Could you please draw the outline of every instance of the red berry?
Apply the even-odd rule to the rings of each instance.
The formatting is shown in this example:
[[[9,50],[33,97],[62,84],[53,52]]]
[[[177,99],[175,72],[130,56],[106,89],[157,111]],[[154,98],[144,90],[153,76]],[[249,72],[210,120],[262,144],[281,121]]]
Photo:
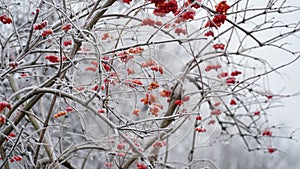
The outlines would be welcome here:
[[[9,62],[9,64],[8,65],[14,69],[15,68],[19,65],[18,64],[17,62]]]
[[[43,21],[43,22],[36,24],[34,24],[33,29],[36,30],[41,30],[48,25],[48,22],[47,21]]]
[[[222,113],[220,109],[216,109],[216,110],[211,111],[211,115],[220,115]]]
[[[141,26],[154,26],[155,22],[154,20],[150,18],[147,18],[143,20]]]
[[[195,130],[198,132],[204,133],[205,131],[206,133],[206,129],[204,128],[196,128]]]
[[[67,112],[73,112],[75,110],[71,107],[69,105],[66,109]]]
[[[269,154],[270,153],[274,153],[276,150],[276,149],[271,147],[269,148],[268,149]]]
[[[123,0],[124,3],[130,4],[131,0]]]
[[[13,157],[15,161],[21,161],[22,159],[22,157],[18,155]]]
[[[236,83],[235,78],[231,77],[229,78],[227,78],[226,81],[227,84],[235,84]]]
[[[137,169],[147,169],[147,166],[143,164],[137,164]]]
[[[256,111],[255,113],[254,111],[254,115],[260,115],[260,111]]]
[[[68,25],[64,25],[61,29],[67,32],[71,29],[72,25],[70,24],[66,24]]]
[[[266,96],[268,99],[272,99],[274,97],[272,95],[268,95]]]
[[[202,118],[199,114],[197,117],[196,115],[196,120],[200,120],[198,121],[202,120]]]
[[[175,31],[176,34],[178,34],[178,36],[182,33],[184,35],[188,34],[187,33],[185,29],[181,28],[176,28]]]
[[[236,105],[237,103],[233,98],[230,102],[230,105]]]
[[[228,73],[227,72],[223,72],[218,75],[219,79],[221,77],[227,77],[228,75]]]
[[[105,163],[105,167],[107,167],[111,168],[113,165],[113,163],[111,162],[107,163]]]
[[[12,18],[11,18],[5,14],[1,14],[3,15],[0,15],[0,21],[4,24],[11,24],[12,22]]]
[[[105,109],[98,109],[98,113],[105,113]]]
[[[209,31],[205,33],[204,36],[208,36],[206,37],[210,36],[214,37],[214,33],[211,31]]]
[[[215,124],[215,119],[214,121],[213,119],[209,121],[208,124],[208,125]]]
[[[219,49],[224,50],[225,49],[225,45],[220,43],[221,44],[214,44],[213,47],[215,49]]]
[[[117,149],[121,150],[125,148],[125,144],[118,144],[117,147]]]
[[[63,42],[64,46],[68,46],[72,45],[72,40],[67,40]]]
[[[50,29],[46,30],[44,30],[41,35],[41,36],[45,37],[52,34],[54,32]]]
[[[176,105],[181,106],[183,104],[183,100],[177,100],[173,103]]]
[[[186,96],[182,99],[185,103],[186,102],[190,100],[190,96],[186,95],[188,96]]]
[[[268,130],[266,130],[262,132],[262,136],[267,136],[271,137],[272,136],[272,132]]]
[[[12,132],[7,136],[10,137],[16,137],[16,134]]]
[[[226,13],[227,11],[230,7],[226,2],[227,1],[222,1],[218,3],[215,7],[217,13]]]
[[[239,76],[237,75],[242,74],[242,72],[235,70],[237,71],[233,71],[231,74],[231,76]]]

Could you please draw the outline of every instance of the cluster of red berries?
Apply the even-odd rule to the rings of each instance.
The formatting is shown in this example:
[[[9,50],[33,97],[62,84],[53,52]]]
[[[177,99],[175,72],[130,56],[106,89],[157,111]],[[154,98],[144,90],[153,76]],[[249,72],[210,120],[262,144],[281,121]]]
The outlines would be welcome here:
[[[15,68],[19,65],[18,64],[17,62],[9,62],[9,64],[8,65],[14,69]]]
[[[236,105],[237,103],[233,98],[230,102],[230,105]]]
[[[147,169],[147,166],[144,164],[137,164],[137,169]]]
[[[184,103],[184,101],[180,99],[179,99],[175,101],[174,104],[180,106]]]
[[[210,28],[214,27],[215,28],[219,27],[223,24],[224,24],[226,19],[226,15],[224,14],[220,14],[215,16],[214,17],[213,19],[208,21],[205,26],[206,27],[210,27]]]
[[[61,29],[67,32],[72,28],[72,26],[69,22],[69,24],[62,26],[62,28]]]
[[[149,110],[151,114],[152,115],[156,117],[158,116],[158,114],[161,110],[163,108],[162,105],[160,105],[155,103],[151,105]]]
[[[228,72],[224,72],[220,73],[217,77],[219,78],[223,77],[227,77],[228,76]]]
[[[216,70],[221,68],[222,67],[221,64],[212,65],[210,64],[206,66],[205,71],[207,71],[207,72],[214,69]]]
[[[3,102],[0,102],[0,112],[1,112],[6,108],[8,108],[10,111],[12,108],[11,104],[5,101],[1,101]]]
[[[133,114],[138,117],[140,112],[142,111],[140,109],[136,109],[134,110],[133,110],[132,114]]]
[[[222,1],[215,6],[215,10],[218,14],[214,16],[215,17],[211,20],[208,20],[205,26],[206,27],[213,28],[217,28],[221,26],[221,25],[225,23],[227,16],[226,18],[226,14],[227,10],[231,7],[225,2],[227,1]],[[213,37],[214,35],[212,31],[210,31],[206,33],[205,32],[204,36],[211,36]]]
[[[231,76],[237,76],[241,74],[242,74],[242,72],[235,70],[237,71],[233,71],[231,74]]]
[[[150,105],[156,102],[157,101],[157,97],[152,94],[150,94],[146,93],[145,98],[142,98],[140,101],[144,103],[146,105],[150,104],[148,105]]]
[[[125,52],[122,52],[117,55],[121,60],[123,63],[127,63],[129,60],[134,58],[134,56],[129,54],[127,51],[123,51]]]
[[[167,2],[164,1],[166,0],[150,0],[151,2],[155,4],[156,8],[153,12],[155,15],[163,17],[164,16],[170,12],[172,12],[174,14],[176,13],[178,9],[178,5],[176,0],[171,0]]]
[[[226,79],[226,84],[235,84],[236,83],[236,79],[232,77]]]
[[[170,97],[171,95],[171,91],[169,90],[164,89],[164,91],[163,89],[160,93],[160,96],[165,97]]]
[[[41,30],[45,28],[48,24],[48,22],[47,21],[43,21],[43,22],[36,24],[34,24],[33,29],[36,30]],[[53,30],[51,29],[48,29],[44,30],[41,34],[41,36],[45,37],[52,34],[53,32]]]
[[[231,7],[225,2],[227,1],[222,1],[215,6],[215,11],[218,13],[222,13],[223,14],[227,12],[227,10]]]
[[[175,31],[176,34],[177,32],[178,36],[182,33],[184,35],[188,34],[187,33],[187,31],[185,29],[181,28],[176,28]]]
[[[96,111],[100,114],[105,113],[107,111],[104,109],[99,109]]]
[[[124,3],[130,4],[131,0],[123,0]]]
[[[121,143],[117,145],[117,149],[120,150],[125,149],[126,145]]]
[[[131,87],[135,87],[137,85],[143,85],[141,81],[137,79],[128,79],[124,81],[125,83],[126,84],[130,86]]]
[[[129,53],[136,54],[142,53],[144,50],[142,47],[138,47],[134,48],[130,48],[128,51]]]
[[[41,30],[48,25],[48,22],[46,21],[44,21],[38,24],[34,24],[33,29],[36,30]]]
[[[202,116],[198,115],[197,117],[196,115],[196,120],[199,121],[203,120],[202,119]]]
[[[197,128],[199,127],[195,128],[195,131],[203,133],[207,131],[206,130],[205,128]]]
[[[164,72],[164,70],[162,66],[161,66],[155,65],[157,66],[151,66],[151,68],[150,69],[156,72],[160,72],[160,74],[163,74]]]
[[[155,21],[154,20],[150,18],[147,18],[143,20],[141,26],[154,26],[155,25]]]
[[[12,22],[12,18],[11,18],[5,14],[1,14],[3,15],[0,15],[0,21],[4,24],[11,24]]]
[[[175,23],[179,23],[178,24],[185,21],[190,20],[188,19],[194,20],[195,12],[194,10],[190,10],[188,11],[187,11],[180,15],[175,22]],[[178,10],[175,14],[176,15],[178,15],[181,11],[182,10]]]
[[[255,112],[254,113],[255,116],[260,115],[260,111],[257,111]]]
[[[213,31],[209,31],[205,33],[204,36],[208,37],[209,36],[215,37],[214,36],[214,32]]]
[[[214,109],[216,110],[212,110],[210,114],[213,115],[220,115],[222,113],[220,109]]]
[[[184,104],[182,103],[189,101],[190,100],[190,96],[186,95],[188,96],[186,96],[181,99],[176,100],[174,103],[174,104],[180,106]]]
[[[160,85],[156,82],[151,82],[148,88],[147,87],[148,90],[157,89]]]
[[[157,62],[151,59],[147,60],[147,61],[142,63],[142,66],[143,68],[146,67],[154,66],[158,64]]]
[[[162,147],[166,144],[162,141],[156,141],[153,145],[153,147]]]
[[[197,1],[197,2],[195,0],[187,0],[184,4],[185,7],[187,7],[191,4],[193,5],[191,7],[196,9],[200,8],[200,5],[197,3],[198,2],[199,2],[200,4],[201,0],[197,0]]]
[[[72,40],[67,40],[63,42],[64,46],[68,46],[72,45]]]
[[[66,107],[66,111],[69,112],[73,112],[74,110],[71,106],[67,106],[69,107]]]
[[[215,49],[219,49],[224,50],[225,46],[224,44],[220,43],[218,44],[214,44],[212,47]]]
[[[17,137],[16,136],[16,134],[12,132],[4,139],[7,141],[11,138]]]
[[[111,70],[111,66],[109,64],[103,63],[102,64],[102,65],[105,71],[107,71],[107,72]]]
[[[41,36],[45,37],[52,34],[53,33],[52,29],[46,29],[48,30],[44,30],[41,35]]]
[[[49,55],[45,56],[45,59],[50,61],[52,63],[56,63],[60,62],[60,60],[59,56],[52,55]],[[62,59],[62,61],[65,61],[67,59],[66,56],[63,56]]]
[[[235,84],[236,83],[236,79],[234,77],[230,77],[226,79],[226,83],[229,84]],[[221,73],[216,77],[220,78],[227,77],[229,75],[228,72],[223,72]],[[231,72],[231,76],[237,76],[243,73],[241,72],[236,70],[236,71]]]
[[[158,26],[162,26],[163,23],[160,21],[154,21],[154,20],[150,18],[147,18],[143,20],[141,26],[154,26],[154,25]]]
[[[22,160],[23,159],[20,155],[16,155],[18,156],[15,156],[9,159],[11,160],[9,160],[11,163],[16,161],[17,162]]]
[[[269,153],[273,153],[277,150],[275,148],[269,147],[268,150]]]
[[[265,136],[272,137],[272,132],[268,130],[266,130],[262,132],[262,136]]]
[[[150,67],[151,70],[156,72],[160,72],[160,74],[163,74],[164,72],[164,70],[162,66],[159,66],[157,62],[151,59],[147,60],[147,61],[142,63],[142,67],[144,68],[146,67]]]

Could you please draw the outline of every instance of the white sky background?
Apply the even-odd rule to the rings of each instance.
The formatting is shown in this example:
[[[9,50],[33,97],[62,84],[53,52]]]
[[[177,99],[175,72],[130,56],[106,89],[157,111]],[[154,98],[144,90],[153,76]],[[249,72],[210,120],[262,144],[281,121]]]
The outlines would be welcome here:
[[[247,152],[246,148],[239,142],[233,141],[232,143],[225,145],[219,144],[214,146],[213,153],[208,149],[202,148],[200,151],[204,153],[203,158],[213,159],[220,168],[240,168],[239,164],[242,164],[244,169],[247,168],[251,169],[255,167],[259,169],[264,168],[269,169],[280,168],[300,168],[300,161],[298,160],[300,156],[300,130],[295,133],[295,139],[299,140],[298,142],[287,139],[273,139],[274,146],[280,150],[272,154],[260,152]],[[287,98],[280,99],[282,107],[279,107],[268,110],[270,122],[270,126],[282,124],[286,127],[278,131],[282,133],[277,133],[275,129],[274,135],[283,135],[288,136],[294,130],[300,127],[300,95]],[[279,74],[273,73],[268,76],[269,88],[266,86],[266,90],[270,89],[273,94],[290,95],[297,93],[300,93],[300,59],[294,63],[277,71],[281,73]],[[296,57],[270,48],[266,48],[254,53],[258,56],[266,60],[275,67],[277,67],[290,61]],[[280,20],[286,23],[300,23],[300,11],[289,14],[276,15],[276,20]],[[300,48],[300,33],[297,33],[298,36],[293,36],[289,38],[290,45],[289,48],[299,52]],[[270,0],[251,0],[251,3],[256,3],[254,7],[259,6],[264,6]],[[289,5],[300,7],[300,0],[287,0]],[[267,166],[263,167],[260,165],[255,165],[255,163],[267,163]],[[228,4],[232,4],[236,0],[227,0]],[[270,37],[270,34],[265,35]],[[278,0],[282,2],[284,0]]]
[[[300,127],[300,107],[299,109],[300,101],[300,96],[297,96],[284,99],[283,100],[284,107],[278,108],[272,110],[270,118],[273,121],[270,123],[282,122],[285,126],[290,127],[289,132]],[[291,65],[280,70],[283,74],[283,77],[275,76],[270,76],[270,84],[274,92],[279,91],[284,88],[283,94],[291,94],[299,92],[300,94],[300,59]],[[289,163],[296,163],[296,166],[300,167],[299,156],[300,156],[299,149],[300,151],[300,130],[295,133],[295,139],[299,140],[298,142],[294,141],[284,140],[284,144],[280,147],[279,147],[282,151],[287,153],[286,158],[282,159],[287,162],[286,167],[289,168]],[[265,55],[268,55],[275,64],[282,63],[286,61],[284,58],[286,56],[278,56],[281,55],[277,53],[273,53],[270,51],[266,51]],[[300,12],[298,12],[288,16],[281,18],[284,20],[289,22],[300,23]],[[298,37],[293,37],[290,42],[293,49],[298,50],[300,49],[300,36],[298,32]],[[290,5],[300,6],[300,0],[290,0]]]
[[[279,75],[271,74],[269,77],[270,86],[275,95],[283,89],[285,90],[280,94],[292,94],[300,92],[300,59],[294,63],[278,71],[282,74],[281,78]],[[272,109],[272,115],[269,117],[275,122],[283,122],[287,126],[294,128],[300,127],[300,110],[299,106],[300,102],[300,96],[296,96],[294,97],[286,98],[281,101],[283,101],[284,107]],[[275,65],[279,65],[288,62],[293,57],[285,55],[282,55],[282,53],[272,52],[272,50],[266,50],[262,52],[262,55],[266,57],[266,59]],[[300,11],[291,15],[280,17],[286,22],[292,22],[300,24]],[[299,47],[300,41],[300,34],[298,33],[299,38],[294,36],[290,38],[291,48],[295,50],[299,50],[300,46]],[[300,0],[289,0],[289,4],[296,6],[300,6]],[[300,141],[300,132],[298,132],[297,137]]]
[[[284,124],[284,126],[288,127],[287,130],[283,130],[283,135],[289,135],[291,131],[292,131],[300,127],[300,96],[293,96],[295,97],[286,98],[282,99],[283,107],[275,108],[268,111],[270,114],[269,118],[270,120],[270,125],[279,124]],[[279,70],[281,76],[273,73],[268,76],[269,80],[270,90],[275,94],[291,94],[300,93],[300,59],[293,64]],[[295,139],[299,140],[298,142],[286,139],[280,140],[276,140],[282,142],[282,144],[276,145],[281,151],[270,155],[270,157],[262,156],[258,157],[266,157],[268,162],[273,160],[274,161],[278,160],[278,166],[274,165],[275,168],[280,168],[284,167],[288,168],[298,166],[300,169],[300,164],[299,160],[300,155],[299,151],[300,149],[300,130],[295,133]],[[277,66],[290,61],[293,57],[290,55],[285,54],[272,50],[262,50],[260,54],[263,58],[267,60],[272,64]],[[300,23],[300,11],[292,13],[291,15],[285,15],[277,16],[286,23]],[[290,38],[290,47],[296,51],[300,49],[300,34],[298,33],[298,37],[294,36]],[[288,0],[288,4],[295,6],[300,6],[300,0]],[[256,0],[258,4],[263,4],[269,0]],[[241,156],[246,155],[245,153],[241,152]],[[249,156],[256,156],[250,153]]]

